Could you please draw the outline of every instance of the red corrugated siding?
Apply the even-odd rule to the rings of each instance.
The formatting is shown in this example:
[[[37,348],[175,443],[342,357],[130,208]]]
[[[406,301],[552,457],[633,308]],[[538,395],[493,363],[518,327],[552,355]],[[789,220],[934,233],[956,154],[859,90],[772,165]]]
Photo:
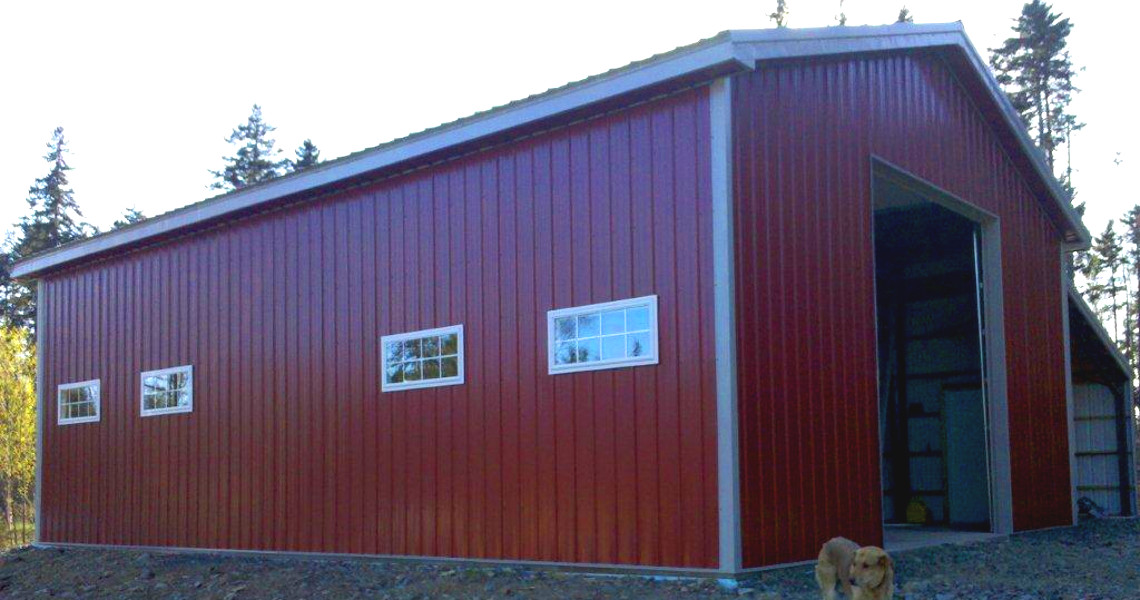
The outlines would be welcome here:
[[[322,200],[262,215],[46,279],[43,369],[48,397],[44,446],[42,538],[57,542],[391,554],[702,567],[717,566],[716,446],[712,308],[708,97],[699,89]],[[657,366],[550,377],[545,371],[546,310],[648,294],[659,294],[661,361]],[[381,394],[378,343],[380,335],[459,323],[466,325],[466,384],[459,386]],[[195,366],[195,409],[190,415],[139,417],[139,371],[183,364]],[[59,383],[101,378],[104,416],[98,424],[55,426],[54,390]]]
[[[825,539],[840,534],[871,544],[881,540],[870,176],[873,153],[1001,217],[1015,528],[1021,530],[1069,523],[1070,511],[1059,266],[1059,234],[1003,150],[998,138],[945,65],[931,55],[883,56],[775,64],[735,77],[734,106],[742,488],[745,565],[752,566],[812,558]]]

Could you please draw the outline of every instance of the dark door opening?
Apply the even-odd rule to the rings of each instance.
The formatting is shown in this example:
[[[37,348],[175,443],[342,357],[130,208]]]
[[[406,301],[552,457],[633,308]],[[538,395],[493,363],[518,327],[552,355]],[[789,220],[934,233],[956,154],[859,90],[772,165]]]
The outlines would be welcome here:
[[[915,524],[985,531],[990,530],[990,493],[983,340],[979,260],[980,227],[975,222],[930,200],[917,190],[883,178],[876,178],[874,220],[879,368],[880,419],[883,487],[883,518],[885,524]]]

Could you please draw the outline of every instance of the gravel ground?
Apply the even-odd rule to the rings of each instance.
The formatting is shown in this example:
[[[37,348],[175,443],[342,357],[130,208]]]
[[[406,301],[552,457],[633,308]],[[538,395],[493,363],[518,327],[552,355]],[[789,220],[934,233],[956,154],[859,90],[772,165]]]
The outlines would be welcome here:
[[[474,568],[392,562],[247,558],[148,553],[122,550],[55,549],[43,550],[27,548],[0,554],[0,598],[164,598],[177,599],[380,598],[407,600],[426,598],[647,599],[746,598],[791,600],[819,598],[810,566],[767,571],[732,590],[710,580],[679,580]],[[1140,599],[1140,520],[1109,520],[1085,524],[1081,527],[1025,534],[1002,540],[916,550],[897,555],[897,598],[938,600]]]

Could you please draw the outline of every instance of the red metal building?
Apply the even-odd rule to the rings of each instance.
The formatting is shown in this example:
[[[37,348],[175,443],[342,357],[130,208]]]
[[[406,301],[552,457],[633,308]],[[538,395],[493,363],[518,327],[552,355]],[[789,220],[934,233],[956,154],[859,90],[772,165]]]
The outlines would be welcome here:
[[[1086,232],[959,24],[729,32],[574,84],[28,259],[15,272],[39,283],[40,416],[40,543],[412,556],[735,574],[762,566],[811,558],[822,541],[837,534],[877,544],[908,502],[927,510],[928,522],[1005,532],[1071,524],[1076,516],[1065,252],[1089,243]],[[985,458],[984,482],[962,471],[970,456]]]

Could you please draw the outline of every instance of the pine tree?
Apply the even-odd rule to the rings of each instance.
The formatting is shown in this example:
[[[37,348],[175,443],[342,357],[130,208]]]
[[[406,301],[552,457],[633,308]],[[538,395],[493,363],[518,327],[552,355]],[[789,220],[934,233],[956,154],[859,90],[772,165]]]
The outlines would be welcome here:
[[[35,351],[24,332],[0,320],[0,513],[10,531],[17,514],[30,512],[34,496],[35,474]]]
[[[1059,146],[1069,143],[1072,132],[1084,126],[1068,109],[1073,95],[1079,91],[1072,83],[1075,72],[1067,47],[1067,38],[1073,29],[1070,20],[1052,12],[1052,7],[1041,0],[1032,0],[1025,4],[1012,30],[1016,35],[1007,39],[999,48],[991,49],[991,65],[1000,84],[1004,87],[1014,106],[1019,112],[1033,138],[1044,153],[1050,168],[1055,170],[1055,155]]]
[[[1085,298],[1096,313],[1100,314],[1100,303],[1105,298],[1106,289],[1102,282],[1104,270],[1103,263],[1097,254],[1091,250],[1078,254],[1076,265],[1076,271],[1080,273],[1085,283],[1083,294]]]
[[[263,121],[260,105],[255,104],[246,123],[236,127],[225,141],[236,147],[235,155],[222,158],[227,163],[222,171],[210,171],[216,179],[211,188],[229,191],[264,182],[279,176],[288,165],[289,161],[280,157],[281,151],[275,147],[276,141],[269,135],[276,129]]]
[[[290,171],[295,172],[304,170],[321,162],[320,155],[320,151],[310,139],[306,139],[302,144],[295,152],[296,158],[290,162]]]
[[[897,18],[896,23],[913,23],[914,19],[912,14],[906,6],[903,6],[900,10]]]
[[[113,222],[112,229],[119,229],[142,221],[146,219],[144,213],[136,208],[132,207],[126,209],[120,218]]]
[[[1124,237],[1124,262],[1129,275],[1126,287],[1126,301],[1127,311],[1131,318],[1127,324],[1127,333],[1126,338],[1129,343],[1130,354],[1129,358],[1134,365],[1140,356],[1140,330],[1136,329],[1140,318],[1140,203],[1128,211],[1121,220],[1126,229]]]
[[[44,158],[51,165],[48,174],[38,179],[29,189],[27,201],[30,211],[17,225],[15,237],[11,241],[5,264],[9,266],[16,261],[96,233],[96,229],[82,221],[82,213],[69,186],[68,173],[72,168],[66,162],[67,147],[62,128],[56,127]],[[2,274],[6,277],[0,284],[0,294],[5,299],[3,313],[10,324],[32,330],[35,322],[35,290],[24,283],[9,280],[7,266]]]
[[[787,0],[777,0],[776,5],[776,10],[768,15],[769,19],[773,21],[778,28],[782,28],[787,27],[788,17],[790,13],[787,4]]]
[[[845,26],[847,22],[847,18],[846,14],[844,10],[844,4],[845,0],[839,0],[839,12],[836,17],[836,21],[839,26]]]
[[[1099,260],[1106,278],[1104,282],[1104,298],[1106,303],[1102,311],[1108,313],[1107,317],[1111,319],[1114,339],[1121,340],[1121,333],[1119,320],[1120,304],[1120,299],[1124,253],[1122,244],[1114,228],[1114,221],[1110,219],[1104,232],[1094,240],[1092,251],[1095,260]]]

